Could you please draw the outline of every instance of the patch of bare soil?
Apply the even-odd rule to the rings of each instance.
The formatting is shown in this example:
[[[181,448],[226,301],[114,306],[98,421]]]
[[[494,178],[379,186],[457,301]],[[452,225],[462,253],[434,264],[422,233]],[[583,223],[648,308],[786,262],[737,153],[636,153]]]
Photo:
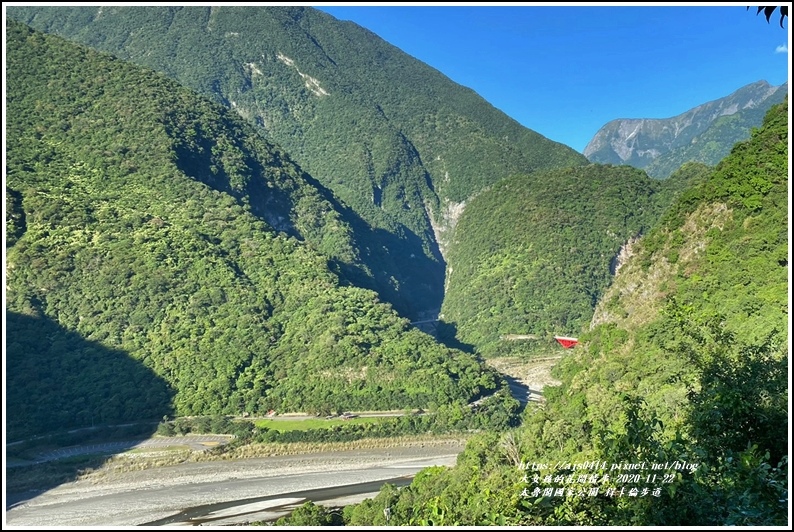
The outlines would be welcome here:
[[[504,357],[487,359],[486,363],[498,371],[515,379],[529,388],[531,392],[542,393],[544,386],[550,386],[559,385],[561,382],[555,379],[551,376],[551,369],[563,357],[560,355],[530,359],[523,359],[515,357]]]

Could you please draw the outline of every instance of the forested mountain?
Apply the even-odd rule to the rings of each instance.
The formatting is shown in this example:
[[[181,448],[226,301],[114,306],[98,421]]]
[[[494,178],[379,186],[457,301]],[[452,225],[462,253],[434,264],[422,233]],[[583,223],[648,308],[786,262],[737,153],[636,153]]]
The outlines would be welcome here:
[[[411,313],[440,307],[443,294],[444,248],[458,215],[469,198],[507,175],[587,163],[585,157],[518,124],[475,94],[360,27],[308,7],[8,7],[8,15],[44,31],[55,33],[157,70],[235,110],[289,152],[300,165],[379,231],[366,245],[374,253],[388,252],[392,262],[370,266],[385,297],[399,305],[395,291],[412,303],[400,308]]]
[[[623,244],[649,228],[656,215],[653,194],[659,183],[650,179],[643,171],[624,166],[590,165],[560,170],[546,171],[504,179],[471,201],[459,221],[455,238],[449,249],[450,269],[447,292],[442,310],[445,321],[455,324],[460,340],[475,346],[485,355],[502,354],[516,342],[499,342],[501,336],[530,334],[548,338],[555,334],[577,334],[589,320],[598,299],[611,280],[610,266]]]
[[[545,407],[526,411],[523,425],[510,433],[483,435],[471,440],[454,469],[434,468],[419,474],[409,488],[385,487],[376,498],[345,510],[348,524],[386,524],[383,508],[389,507],[388,524],[479,525],[487,524],[669,526],[786,525],[788,520],[788,305],[788,102],[771,108],[763,125],[706,176],[684,192],[657,225],[633,246],[614,283],[599,303],[590,331],[580,337],[580,345],[557,367],[562,386],[545,388]]]
[[[332,269],[357,266],[357,249],[354,232],[336,209],[331,194],[316,187],[282,150],[263,140],[240,116],[154,72],[8,20],[7,29],[7,281],[8,427],[11,438],[60,426],[84,426],[91,422],[89,407],[104,398],[108,402],[98,413],[102,422],[126,420],[161,411],[171,395],[169,409],[178,415],[302,410],[424,408],[456,401],[466,402],[497,388],[496,377],[468,355],[443,347],[411,326],[371,291],[345,284]],[[135,360],[143,376],[163,383],[152,389],[151,405],[127,400],[122,389],[103,389],[97,376],[112,370],[79,371],[86,363],[101,364],[103,350]],[[85,410],[76,409],[72,395],[57,401],[64,387],[87,394]],[[40,338],[50,330],[65,338],[39,353]],[[59,403],[65,408],[43,419],[30,413]],[[52,385],[70,367],[69,382]]]
[[[450,265],[442,316],[449,329],[456,331],[458,340],[473,346],[485,357],[544,349],[553,335],[576,335],[591,318],[596,305],[624,259],[626,246],[648,230],[681,192],[704,177],[709,167],[690,162],[664,182],[649,178],[644,171],[625,166],[599,165],[544,171],[504,179],[471,201],[461,218],[449,254]],[[513,341],[523,335],[542,341],[529,343]]]
[[[788,360],[788,98],[765,114],[764,123],[714,167],[688,162],[662,182],[626,165],[594,164],[518,125],[468,91],[362,29],[309,8],[126,7],[12,8],[8,14],[115,53],[123,59],[7,21],[6,240],[6,428],[10,440],[64,427],[179,415],[297,410],[396,409],[450,405],[450,417],[501,386],[501,378],[475,358],[416,330],[394,308],[417,312],[442,301],[445,260],[450,264],[443,319],[482,355],[505,353],[501,334],[576,334],[581,342],[554,370],[562,385],[544,389],[544,403],[526,407],[520,428],[474,435],[455,468],[429,468],[402,490],[387,485],[375,499],[344,509],[344,523],[358,525],[783,525],[787,524]],[[690,137],[706,144],[737,123],[745,108]],[[683,145],[666,160],[691,157]],[[708,111],[723,114],[726,101]],[[318,522],[328,514],[309,509]]]
[[[735,143],[749,138],[752,127],[760,127],[764,116],[770,107],[783,101],[788,92],[788,83],[775,87],[764,81],[759,81],[741,88],[726,97],[695,107],[675,117],[664,119],[620,119],[611,121],[601,128],[585,148],[584,154],[592,162],[629,165],[646,170],[650,176],[663,179],[669,176],[684,163],[692,161],[704,163],[713,166],[726,156]]]

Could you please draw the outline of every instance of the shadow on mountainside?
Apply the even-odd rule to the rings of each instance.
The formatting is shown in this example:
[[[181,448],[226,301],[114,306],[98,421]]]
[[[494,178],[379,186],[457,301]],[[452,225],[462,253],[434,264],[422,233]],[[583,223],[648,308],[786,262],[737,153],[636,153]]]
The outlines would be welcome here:
[[[76,479],[82,470],[101,466],[108,457],[93,455],[37,464],[41,454],[52,449],[95,441],[125,440],[125,448],[114,447],[114,452],[121,452],[150,437],[156,428],[156,422],[172,412],[171,402],[174,392],[166,382],[141,363],[122,351],[110,349],[64,328],[49,318],[32,316],[6,311],[6,435],[7,509],[33,497],[42,491]]]
[[[297,190],[300,182],[305,182],[338,213],[342,221],[350,226],[352,233],[352,240],[360,255],[359,261],[347,261],[337,257],[330,259],[330,267],[346,283],[377,292],[381,300],[390,304],[401,314],[413,319],[429,309],[440,308],[444,296],[445,262],[436,243],[428,256],[421,237],[402,224],[394,232],[372,226],[354,210],[339,200],[330,189],[302,169],[284,153],[274,151],[268,155],[272,158],[269,164],[263,163],[240,142],[238,148],[250,176],[244,179],[229,175],[225,166],[215,156],[217,140],[200,133],[190,136],[171,126],[169,133],[174,139],[174,152],[178,168],[188,176],[220,192],[226,193],[247,204],[250,212],[276,229],[301,240],[312,240],[311,236],[303,234],[290,222],[296,210],[296,202],[302,193]],[[186,144],[179,135],[192,137],[191,143]],[[323,239],[319,234],[314,234],[314,240]],[[315,209],[326,208],[317,203]],[[295,181],[286,185],[287,179]]]
[[[450,348],[457,349],[470,354],[474,353],[475,345],[463,342],[457,337],[457,324],[453,322],[452,323],[439,320],[436,327],[436,337],[439,342]]]

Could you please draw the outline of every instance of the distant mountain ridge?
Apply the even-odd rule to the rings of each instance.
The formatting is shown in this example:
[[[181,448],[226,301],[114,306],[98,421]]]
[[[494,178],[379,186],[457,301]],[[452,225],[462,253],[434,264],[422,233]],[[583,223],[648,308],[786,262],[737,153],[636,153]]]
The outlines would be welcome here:
[[[745,86],[725,97],[695,107],[677,116],[665,119],[618,119],[609,122],[599,130],[582,153],[592,162],[621,165],[628,165],[647,170],[652,177],[665,178],[686,162],[693,161],[714,165],[727,155],[735,143],[749,137],[751,127],[760,126],[764,115],[771,106],[782,101],[788,92],[788,83],[778,86],[773,86],[762,80]]]

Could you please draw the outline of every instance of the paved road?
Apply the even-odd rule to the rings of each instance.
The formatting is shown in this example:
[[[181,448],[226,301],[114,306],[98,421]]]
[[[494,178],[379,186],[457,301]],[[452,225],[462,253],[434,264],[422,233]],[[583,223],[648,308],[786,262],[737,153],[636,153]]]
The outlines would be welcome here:
[[[218,445],[227,444],[233,436],[219,435],[189,435],[176,437],[152,437],[145,440],[132,440],[100,443],[74,446],[56,449],[36,456],[34,460],[22,463],[7,464],[7,467],[12,467],[47,462],[80,455],[93,454],[115,454],[133,449],[152,449],[182,445],[195,450],[204,450]]]
[[[145,425],[149,425],[156,426],[158,422],[143,421],[122,424],[102,425],[98,425],[95,427],[83,427],[66,431],[38,436],[34,436],[21,440],[6,443],[6,448],[57,436],[67,434],[75,434],[83,432],[88,433],[102,431],[100,430]],[[283,413],[273,416],[233,416],[235,420],[242,421],[254,421],[262,419],[289,420],[302,420],[317,419],[318,416],[301,413]],[[364,411],[351,413],[361,417],[397,417],[406,415],[404,411]]]
[[[95,432],[99,430],[105,429],[136,426],[143,425],[157,425],[157,422],[136,422],[132,423],[103,425],[98,425],[95,427],[83,427],[63,432],[39,436],[35,436],[21,440],[6,443],[6,448],[26,443],[64,434],[74,434],[82,432]]]

